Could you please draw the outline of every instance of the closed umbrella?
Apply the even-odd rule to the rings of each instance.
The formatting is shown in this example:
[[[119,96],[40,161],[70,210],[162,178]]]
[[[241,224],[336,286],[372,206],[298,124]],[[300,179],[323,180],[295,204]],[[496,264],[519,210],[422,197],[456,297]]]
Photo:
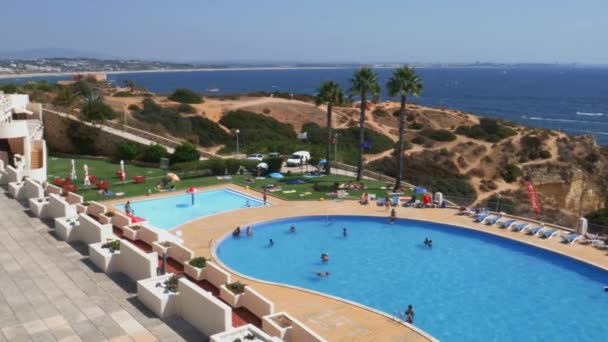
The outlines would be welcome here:
[[[122,181],[126,180],[127,177],[125,169],[124,161],[122,160],[120,161],[121,175],[121,179]]]
[[[259,163],[256,167],[262,169],[266,169],[266,171],[269,167],[267,163],[261,162],[263,163]]]
[[[73,180],[77,180],[77,176],[75,166],[75,161],[76,160],[72,159],[71,162],[70,179]]]
[[[87,164],[84,164],[83,168],[84,170],[84,185],[86,186],[90,186],[91,184],[89,178],[89,172]]]
[[[275,172],[268,175],[272,178],[279,179],[285,178],[284,177],[281,173]]]

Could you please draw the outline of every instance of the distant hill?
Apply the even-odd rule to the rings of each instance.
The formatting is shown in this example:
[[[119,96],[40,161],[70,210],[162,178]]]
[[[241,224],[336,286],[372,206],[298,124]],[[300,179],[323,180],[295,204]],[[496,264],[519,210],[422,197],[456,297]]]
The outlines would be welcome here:
[[[106,59],[116,58],[109,55],[101,53],[89,51],[84,51],[66,48],[36,48],[34,49],[30,49],[11,51],[0,51],[0,59],[29,59],[52,58],[83,58]]]

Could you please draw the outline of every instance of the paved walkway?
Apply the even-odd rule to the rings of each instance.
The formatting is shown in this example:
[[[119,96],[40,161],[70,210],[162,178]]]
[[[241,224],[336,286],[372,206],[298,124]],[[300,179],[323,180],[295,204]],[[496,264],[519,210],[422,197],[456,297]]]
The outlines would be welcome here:
[[[97,270],[85,255],[86,249],[84,245],[74,246],[57,240],[46,224],[35,218],[30,217],[23,207],[0,188],[0,341],[185,341],[206,341],[205,337],[183,320],[177,319],[164,322],[157,318],[135,298],[136,287],[134,283],[121,276],[111,278]]]

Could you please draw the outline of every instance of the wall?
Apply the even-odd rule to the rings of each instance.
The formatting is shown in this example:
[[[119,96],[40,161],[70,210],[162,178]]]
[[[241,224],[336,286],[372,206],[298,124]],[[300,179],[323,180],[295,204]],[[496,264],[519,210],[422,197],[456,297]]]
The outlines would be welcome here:
[[[46,190],[49,195],[52,194],[60,194],[62,193],[62,189],[54,185],[50,184],[48,184]]]
[[[194,253],[190,250],[180,244],[173,242],[171,244],[171,248],[168,249],[168,257],[169,257],[173,259],[182,263],[191,259],[194,257]]]
[[[72,232],[73,237],[73,241],[81,241],[87,244],[95,243],[100,242],[105,242],[113,236],[112,226],[108,224],[104,225],[101,224],[89,216],[85,214],[80,214],[79,217],[80,222],[80,226],[75,228]]]
[[[246,308],[257,316],[262,317],[274,313],[274,304],[270,301],[251,288],[250,286],[246,286],[245,291],[239,302],[240,305]]]
[[[120,255],[118,255],[119,259],[116,271],[123,273],[135,281],[149,278],[156,276],[156,272],[158,265],[158,257],[157,253],[145,253],[131,243],[125,240],[121,241]]]
[[[113,225],[119,228],[122,228],[126,226],[132,224],[131,219],[124,214],[118,211],[114,212],[114,216],[112,217],[111,221]]]
[[[231,278],[230,274],[220,268],[212,262],[206,262],[206,279],[211,283],[218,288],[222,285],[229,283]]]
[[[49,194],[49,206],[48,210],[50,219],[51,218],[65,217],[76,216],[77,214],[75,205],[71,205],[65,201],[65,200],[62,196],[55,194]]]
[[[66,197],[66,201],[71,204],[83,203],[83,197],[77,194],[70,192],[69,192]]]
[[[231,308],[224,303],[217,299],[209,292],[203,290],[189,280],[183,278],[179,280],[179,297],[181,312],[181,317],[203,333],[208,336],[225,331],[232,328],[232,323]]]
[[[139,240],[143,241],[150,245],[154,242],[158,241],[159,237],[158,236],[158,232],[157,232],[152,229],[151,229],[144,225],[142,225],[142,227],[139,232],[138,236]]]
[[[91,201],[88,207],[87,208],[87,214],[90,214],[96,216],[100,214],[104,213],[107,211],[106,206],[97,202]]]
[[[29,178],[26,178],[24,188],[24,192],[23,196],[27,199],[44,197],[44,190],[41,185],[37,182]]]

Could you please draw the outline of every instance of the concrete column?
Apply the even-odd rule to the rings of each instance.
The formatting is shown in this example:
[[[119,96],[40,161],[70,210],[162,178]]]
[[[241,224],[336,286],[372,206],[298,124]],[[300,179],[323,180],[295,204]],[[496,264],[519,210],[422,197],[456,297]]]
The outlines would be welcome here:
[[[582,217],[582,218],[579,219],[579,223],[577,228],[576,231],[579,234],[583,235],[587,233],[588,227],[588,223],[587,219]]]
[[[439,204],[440,206],[443,201],[443,194],[440,192],[436,192],[434,195],[434,199],[433,201]]]

